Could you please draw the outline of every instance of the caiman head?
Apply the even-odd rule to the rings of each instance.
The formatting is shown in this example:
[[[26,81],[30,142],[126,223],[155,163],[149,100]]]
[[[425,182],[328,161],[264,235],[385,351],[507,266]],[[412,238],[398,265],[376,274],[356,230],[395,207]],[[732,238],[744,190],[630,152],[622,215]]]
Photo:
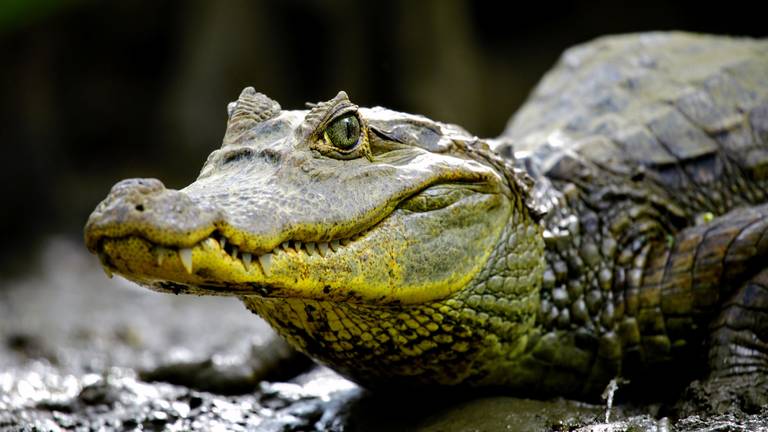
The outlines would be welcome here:
[[[526,311],[516,310],[518,324],[532,325],[543,257],[541,235],[530,204],[527,177],[491,151],[487,144],[458,127],[381,108],[358,108],[343,91],[329,101],[311,105],[310,111],[289,111],[248,87],[229,107],[229,121],[222,147],[210,154],[197,180],[182,190],[168,190],[156,179],[130,179],[119,182],[91,214],[84,231],[87,248],[98,255],[105,269],[152,289],[166,292],[240,296],[248,307],[263,316],[300,349],[354,377],[351,363],[372,339],[380,359],[390,354],[403,361],[409,341],[423,342],[430,337],[399,338],[379,325],[383,338],[365,329],[393,314],[392,327],[426,307],[445,318],[453,315],[445,307],[457,313],[455,326],[476,334],[473,324],[459,322],[462,311],[471,307],[468,298],[510,291],[510,302],[531,297]],[[433,370],[421,381],[456,382],[464,378],[443,379],[446,373]],[[333,316],[346,315],[339,322],[355,325],[356,331],[333,329]],[[337,349],[341,340],[348,355],[342,359],[326,353]],[[466,340],[458,351],[475,351],[474,342]],[[409,367],[399,374],[390,362],[391,374],[419,375]],[[471,361],[453,375],[468,377]],[[451,348],[463,338],[450,338]]]

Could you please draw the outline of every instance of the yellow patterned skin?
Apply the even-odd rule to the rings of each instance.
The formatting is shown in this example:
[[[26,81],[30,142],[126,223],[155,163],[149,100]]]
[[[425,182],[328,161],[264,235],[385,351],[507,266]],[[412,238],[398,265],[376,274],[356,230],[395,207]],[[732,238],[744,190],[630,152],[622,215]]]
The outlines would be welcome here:
[[[285,298],[242,297],[245,306],[263,317],[293,346],[348,377],[371,387],[396,386],[413,386],[418,384],[467,385],[511,385],[529,376],[520,376],[520,361],[529,345],[529,338],[534,337],[539,300],[538,290],[543,266],[542,257],[522,245],[541,245],[538,226],[520,224],[504,233],[504,239],[515,238],[514,245],[503,241],[482,272],[461,291],[445,299],[420,304],[382,307],[377,305]]]

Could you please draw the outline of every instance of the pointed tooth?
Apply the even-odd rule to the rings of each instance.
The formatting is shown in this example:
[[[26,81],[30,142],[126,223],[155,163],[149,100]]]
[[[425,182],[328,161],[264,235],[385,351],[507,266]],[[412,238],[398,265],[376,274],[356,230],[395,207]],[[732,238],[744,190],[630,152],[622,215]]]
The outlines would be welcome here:
[[[233,259],[237,259],[238,253],[238,248],[233,246],[231,255]]]
[[[192,260],[192,248],[180,248],[179,251],[179,256],[182,263],[187,272],[191,274],[193,269]]]
[[[113,278],[113,274],[111,270],[106,266],[102,265],[102,268],[104,272],[109,279],[111,279]]]
[[[244,264],[245,269],[248,270],[251,264],[252,258],[252,254],[248,253],[243,253],[242,256],[242,260]]]
[[[220,241],[221,248],[224,249],[226,247],[227,241],[225,237],[222,237]]]
[[[334,240],[329,243],[330,249],[334,251],[335,253],[340,248],[340,244],[339,240]]]
[[[270,276],[271,272],[272,253],[267,253],[259,256],[258,259],[261,265],[263,271],[266,276]]]
[[[316,244],[312,242],[310,242],[305,244],[308,254],[313,255],[318,252],[317,251]]]
[[[297,252],[300,252],[302,248],[302,242],[294,240],[294,247]]]
[[[157,246],[153,251],[156,255],[156,262],[159,268],[161,267],[165,261],[167,257],[174,253],[176,251],[161,246]]]
[[[325,242],[321,242],[317,244],[320,255],[324,257],[329,253],[329,243]]]
[[[215,239],[211,237],[209,237],[202,242],[202,244],[206,249],[211,250],[215,250],[220,248],[219,242]]]
[[[102,251],[98,251],[97,254],[100,263],[107,277],[111,279],[113,276],[111,269],[109,267],[109,263],[110,261],[106,253]]]
[[[286,242],[282,242],[281,247],[284,251],[286,251],[288,250],[290,246],[289,241],[284,241]]]

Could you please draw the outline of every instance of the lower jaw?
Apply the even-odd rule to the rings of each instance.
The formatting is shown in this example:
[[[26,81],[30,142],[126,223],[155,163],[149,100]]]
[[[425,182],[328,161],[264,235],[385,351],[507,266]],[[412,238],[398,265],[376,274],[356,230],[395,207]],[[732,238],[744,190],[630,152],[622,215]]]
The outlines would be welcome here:
[[[310,298],[327,297],[325,285],[306,277],[322,267],[325,274],[331,274],[330,269],[337,269],[344,259],[340,248],[345,247],[360,247],[356,238],[331,245],[299,242],[284,243],[276,249],[262,255],[243,253],[230,243],[210,237],[189,248],[177,248],[158,245],[137,235],[119,238],[105,238],[99,243],[98,254],[108,275],[114,273],[154,290],[173,293],[188,293],[202,295],[258,296],[288,298]],[[343,294],[338,289],[331,298]]]
[[[257,281],[263,281],[265,273],[259,261],[246,257],[245,259],[234,257],[225,252],[218,242],[210,238],[190,248],[173,248],[156,245],[140,237],[126,237],[114,239],[105,239],[101,241],[98,253],[107,274],[116,273],[130,280],[155,290],[176,293],[187,293],[217,295],[236,295],[263,292],[263,289],[254,289]]]
[[[263,318],[295,348],[364,386],[371,388],[456,385],[466,380],[474,373],[473,364],[483,338],[477,338],[471,332],[463,331],[452,334],[438,325],[442,321],[456,323],[460,321],[458,311],[450,310],[445,314],[439,310],[445,308],[445,302],[439,301],[416,306],[368,307],[343,302],[243,297],[243,301],[247,308]],[[425,333],[418,333],[404,324],[404,315],[424,326]]]

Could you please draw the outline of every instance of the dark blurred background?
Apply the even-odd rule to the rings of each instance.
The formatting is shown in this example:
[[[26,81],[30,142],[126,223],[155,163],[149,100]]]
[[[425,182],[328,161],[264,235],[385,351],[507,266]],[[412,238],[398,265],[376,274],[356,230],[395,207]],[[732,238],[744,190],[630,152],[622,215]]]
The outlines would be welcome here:
[[[57,233],[79,236],[88,214],[116,181],[128,177],[158,177],[169,187],[180,188],[194,179],[207,154],[220,145],[226,121],[225,107],[247,84],[279,101],[284,108],[302,108],[305,101],[327,100],[343,88],[359,106],[381,105],[460,124],[479,136],[496,136],[537,81],[565,48],[604,34],[667,29],[765,37],[768,30],[764,16],[745,2],[680,2],[648,0],[631,7],[616,1],[526,2],[456,1],[451,0],[366,2],[362,1],[216,1],[190,0],[102,1],[74,0],[0,0],[0,124],[3,245],[0,249],[0,276],[27,270],[38,245],[48,234]]]

